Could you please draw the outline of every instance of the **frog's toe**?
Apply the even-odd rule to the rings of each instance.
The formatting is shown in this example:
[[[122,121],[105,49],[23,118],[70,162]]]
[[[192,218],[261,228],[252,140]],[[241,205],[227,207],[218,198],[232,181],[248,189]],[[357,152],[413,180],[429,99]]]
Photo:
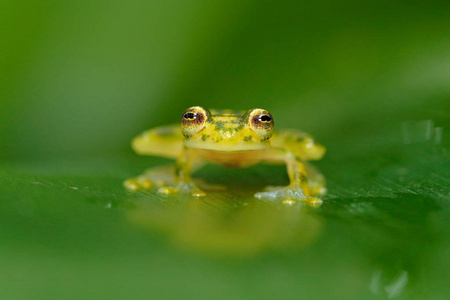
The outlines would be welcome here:
[[[281,201],[283,204],[291,206],[296,204],[300,201],[301,201],[312,207],[320,207],[323,202],[322,200],[316,197],[306,197],[306,198],[299,200],[300,199],[286,198]]]
[[[286,198],[282,200],[282,202],[283,204],[291,206],[297,204],[298,202],[298,200],[290,198]]]
[[[139,185],[135,179],[128,179],[123,182],[123,186],[127,189],[133,191],[135,191],[139,189]]]
[[[136,177],[138,178],[132,178],[128,179],[123,182],[124,187],[128,189],[129,190],[134,191],[142,189],[146,190],[151,189],[154,185],[154,183],[150,180],[146,178]]]
[[[163,186],[158,189],[158,193],[169,195],[177,193],[189,194],[197,197],[206,196],[206,193],[202,190],[197,187],[194,183],[190,182],[183,182],[179,183],[175,186]]]
[[[163,186],[158,189],[158,193],[168,195],[174,194],[179,192],[180,191],[175,188],[170,186]]]

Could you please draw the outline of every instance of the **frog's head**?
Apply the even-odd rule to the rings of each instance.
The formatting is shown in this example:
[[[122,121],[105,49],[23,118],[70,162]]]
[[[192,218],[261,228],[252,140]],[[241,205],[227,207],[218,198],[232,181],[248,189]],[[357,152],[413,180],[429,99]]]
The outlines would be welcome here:
[[[258,150],[266,149],[270,144],[269,140],[272,135],[274,124],[273,118],[269,112],[263,109],[251,109],[246,112],[218,111],[211,111],[199,106],[194,106],[186,110],[183,114],[181,120],[181,127],[185,140],[184,145],[189,148],[193,148],[224,151],[235,151]]]

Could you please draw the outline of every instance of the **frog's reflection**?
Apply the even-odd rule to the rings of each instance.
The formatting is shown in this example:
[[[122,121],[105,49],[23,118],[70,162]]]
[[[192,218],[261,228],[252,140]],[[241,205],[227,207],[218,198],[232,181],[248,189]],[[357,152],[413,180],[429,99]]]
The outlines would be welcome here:
[[[195,198],[189,197],[171,198],[157,204],[153,203],[145,203],[138,208],[129,212],[129,217],[135,224],[154,231],[166,234],[173,243],[183,249],[218,255],[231,255],[240,256],[251,255],[266,250],[273,249],[282,250],[302,247],[310,243],[319,235],[322,225],[321,221],[309,211],[314,208],[301,204],[294,206],[287,206],[280,203],[271,203],[253,199],[242,201],[236,196],[220,193],[213,193],[205,198]]]

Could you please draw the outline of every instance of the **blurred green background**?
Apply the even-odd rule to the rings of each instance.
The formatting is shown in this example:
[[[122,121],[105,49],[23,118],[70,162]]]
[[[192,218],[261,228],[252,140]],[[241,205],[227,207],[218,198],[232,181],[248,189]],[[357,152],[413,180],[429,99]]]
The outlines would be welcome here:
[[[395,298],[446,299],[450,291],[446,280],[450,266],[450,186],[449,130],[450,122],[450,9],[449,1],[176,1],[0,1],[0,291],[5,299],[149,299],[262,299],[285,298],[346,299]],[[158,125],[177,122],[182,112],[191,105],[245,110],[259,106],[272,112],[277,128],[291,127],[310,132],[329,149],[326,157],[316,164],[327,178],[329,191],[321,208],[287,207],[254,200],[252,194],[267,184],[286,184],[284,168],[259,166],[246,170],[226,170],[212,165],[196,175],[230,187],[226,193],[212,193],[204,199],[165,198],[152,193],[126,193],[121,181],[168,160],[133,155],[129,146],[131,138],[142,130]]]

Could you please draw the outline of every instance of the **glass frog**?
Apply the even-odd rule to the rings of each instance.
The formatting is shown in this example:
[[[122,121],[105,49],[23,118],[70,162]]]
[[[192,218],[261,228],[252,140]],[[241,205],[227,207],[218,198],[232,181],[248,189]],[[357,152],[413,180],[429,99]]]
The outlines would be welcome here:
[[[317,196],[323,195],[326,191],[324,177],[311,166],[306,161],[322,159],[326,149],[307,134],[297,130],[289,129],[274,131],[274,119],[268,111],[258,108],[242,112],[211,110],[198,106],[188,108],[182,115],[180,124],[157,127],[144,132],[132,140],[132,147],[138,154],[160,156],[176,159],[173,184],[167,186],[167,181],[158,179],[154,172],[147,172],[137,177],[126,180],[123,185],[130,190],[149,189],[157,185],[159,193],[168,194],[180,192],[198,196],[207,195],[191,180],[191,173],[205,162],[210,162],[233,168],[248,167],[260,162],[286,164],[290,183],[285,187],[268,187],[263,191],[255,194],[255,198],[266,199],[278,199],[287,204],[294,204],[300,201],[318,205],[321,201]]]

